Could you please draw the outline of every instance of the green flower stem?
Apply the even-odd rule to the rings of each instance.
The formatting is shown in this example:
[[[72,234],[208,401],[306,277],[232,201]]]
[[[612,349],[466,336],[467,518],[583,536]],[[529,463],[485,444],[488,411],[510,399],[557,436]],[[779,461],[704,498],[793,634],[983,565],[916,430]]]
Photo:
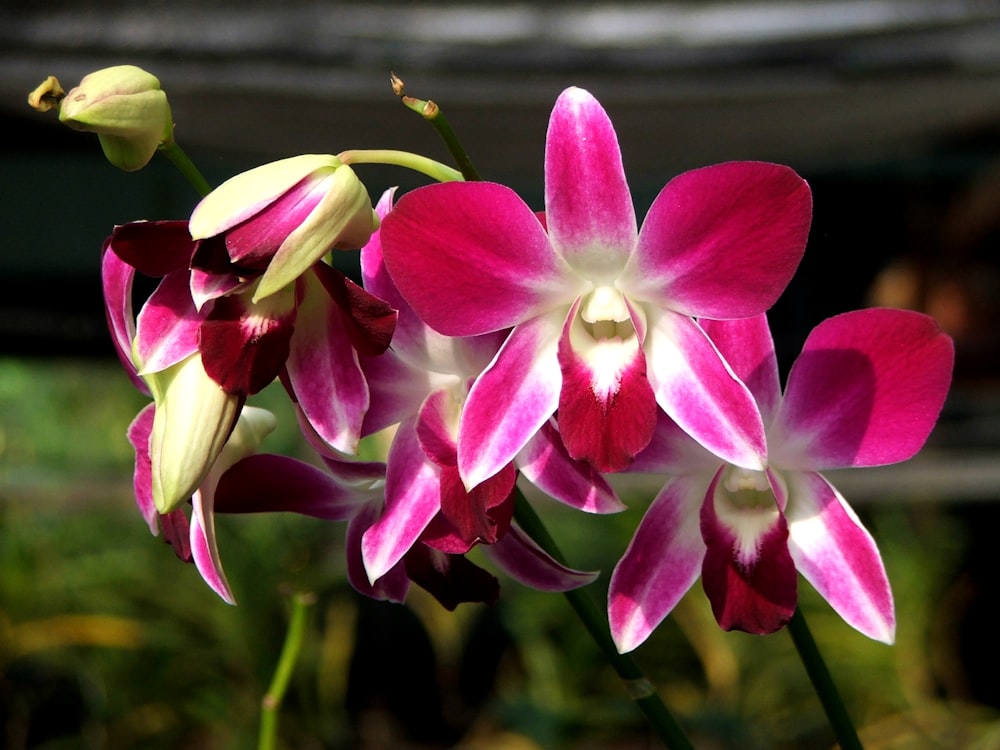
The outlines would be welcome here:
[[[563,593],[586,629],[623,682],[628,693],[638,706],[666,746],[675,750],[693,750],[693,746],[663,702],[655,687],[629,655],[619,653],[610,635],[605,614],[582,588]],[[519,489],[515,489],[515,518],[522,529],[551,556],[562,564],[566,564],[565,559],[539,517]]]
[[[315,596],[309,593],[300,593],[292,596],[292,610],[284,644],[270,685],[262,700],[258,750],[275,750],[277,740],[278,712],[303,643],[307,622],[308,611],[315,602]]]
[[[211,186],[187,155],[173,140],[160,145],[159,149],[185,177],[202,197],[206,196],[212,190]]]
[[[787,626],[808,675],[821,702],[840,746],[841,750],[864,750],[844,704],[803,616],[801,609],[797,609]]]
[[[377,149],[373,150],[347,150],[337,155],[338,159],[345,164],[378,164],[404,167],[423,174],[440,182],[462,181],[464,178],[460,172],[439,162],[423,156],[404,151],[387,149]]]
[[[481,179],[473,165],[467,153],[448,122],[440,108],[435,102],[428,100],[422,100],[406,95],[403,82],[397,75],[392,74],[391,79],[393,90],[406,107],[419,114],[432,125],[443,141],[457,164],[465,180],[472,181],[477,181]]]

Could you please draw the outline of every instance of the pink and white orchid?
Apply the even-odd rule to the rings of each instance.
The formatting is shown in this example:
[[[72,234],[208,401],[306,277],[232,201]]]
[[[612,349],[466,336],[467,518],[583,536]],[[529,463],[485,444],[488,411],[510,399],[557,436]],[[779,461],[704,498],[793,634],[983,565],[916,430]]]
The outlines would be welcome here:
[[[586,91],[571,87],[558,98],[550,118],[545,153],[545,213],[542,220],[508,187],[486,182],[455,182],[419,188],[402,197],[381,228],[386,266],[401,294],[424,321],[441,334],[466,337],[513,329],[504,346],[472,387],[462,413],[457,452],[458,469],[466,487],[474,487],[506,466],[558,410],[559,429],[569,454],[607,472],[624,469],[652,438],[658,404],[697,441],[729,462],[755,470],[763,469],[764,430],[751,395],[726,365],[693,318],[740,318],[756,315],[770,307],[788,283],[804,251],[811,218],[811,193],[805,182],[788,167],[757,162],[729,163],[688,172],[670,181],[655,200],[639,230],[615,132],[602,106]]]
[[[507,332],[495,332],[473,337],[446,337],[428,328],[401,296],[385,269],[380,232],[376,232],[362,251],[362,273],[366,288],[398,309],[398,323],[389,352],[376,357],[361,357],[372,395],[372,406],[365,418],[364,434],[372,434],[394,426],[395,430],[387,460],[384,510],[363,536],[362,547],[365,567],[372,582],[384,576],[419,543],[444,553],[462,554],[478,543],[511,574],[534,585],[560,590],[591,580],[564,569],[544,581],[537,573],[542,552],[511,523],[516,462],[523,473],[540,487],[566,502],[591,512],[614,512],[624,508],[606,481],[588,465],[569,459],[553,426],[540,430],[516,461],[511,461],[469,490],[459,478],[457,463],[457,438],[461,413],[473,381],[495,356]],[[381,218],[390,212],[393,193],[390,189],[375,208]],[[546,571],[556,572],[556,563],[546,557]]]
[[[703,321],[706,332],[755,396],[767,427],[768,465],[757,471],[725,463],[698,446],[664,415],[649,448],[635,460],[634,470],[669,473],[670,479],[651,504],[612,577],[608,596],[611,631],[620,651],[631,651],[643,642],[700,575],[720,626],[765,634],[785,625],[797,604],[797,571],[803,575],[849,625],[871,638],[888,643],[894,640],[895,622],[891,590],[876,544],[845,500],[820,472],[828,469],[885,465],[909,459],[923,446],[936,421],[949,389],[954,355],[953,343],[929,316],[907,310],[867,309],[832,317],[814,328],[792,368],[782,396],[773,342],[764,315],[737,321]]]
[[[105,245],[102,268],[107,317],[119,356],[134,382],[152,394],[157,405],[153,458],[155,507],[166,513],[190,497],[221,450],[245,399],[279,377],[324,438],[344,452],[355,449],[368,403],[368,390],[358,360],[358,349],[374,354],[387,348],[396,313],[325,263],[317,262],[293,284],[256,303],[251,299],[261,272],[231,264],[220,239],[192,241],[185,221],[136,222],[117,227]],[[163,278],[134,319],[132,312],[132,286],[135,271]]]

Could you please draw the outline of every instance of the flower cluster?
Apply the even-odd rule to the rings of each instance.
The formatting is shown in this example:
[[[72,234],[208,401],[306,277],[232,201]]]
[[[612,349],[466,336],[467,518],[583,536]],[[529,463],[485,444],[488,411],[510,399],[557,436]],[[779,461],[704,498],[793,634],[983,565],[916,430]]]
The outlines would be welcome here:
[[[929,317],[912,311],[868,308],[823,321],[809,336],[782,389],[766,312],[784,291],[806,250],[813,202],[808,184],[788,166],[736,161],[683,173],[666,184],[641,222],[637,221],[615,131],[604,109],[588,91],[570,87],[555,102],[545,142],[545,210],[537,212],[503,184],[451,179],[412,190],[398,199],[387,189],[375,207],[345,156],[296,156],[238,175],[206,195],[186,221],[138,222],[117,227],[104,247],[103,276],[108,319],[119,354],[134,383],[153,398],[128,431],[136,452],[135,491],[143,515],[224,599],[233,601],[215,541],[213,514],[287,511],[347,522],[348,579],[364,594],[400,602],[413,581],[448,605],[496,598],[497,580],[464,557],[473,546],[518,582],[560,592],[591,582],[597,574],[569,569],[545,553],[512,519],[520,486],[527,484],[589,514],[623,510],[608,475],[624,472],[660,473],[663,483],[611,577],[608,612],[613,639],[623,653],[640,645],[699,577],[721,627],[768,634],[786,625],[796,607],[799,572],[854,628],[876,640],[893,641],[894,619],[890,587],[875,542],[822,470],[887,464],[908,459],[923,446],[941,410],[951,379],[953,344]],[[257,452],[274,419],[246,400],[276,379],[287,390],[316,463]],[[330,251],[360,248],[361,285],[331,266]],[[162,279],[134,317],[131,288],[135,272]],[[379,434],[389,447],[376,461],[358,458],[360,441]]]

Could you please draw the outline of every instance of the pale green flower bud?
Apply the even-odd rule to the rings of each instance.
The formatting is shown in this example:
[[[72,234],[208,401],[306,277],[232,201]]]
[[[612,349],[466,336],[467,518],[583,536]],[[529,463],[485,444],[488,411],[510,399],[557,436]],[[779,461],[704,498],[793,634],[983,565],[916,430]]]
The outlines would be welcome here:
[[[145,167],[161,144],[172,139],[173,122],[167,98],[155,76],[135,66],[123,65],[99,70],[84,77],[78,86],[70,90],[61,102],[59,120],[76,130],[97,133],[106,157],[112,164],[126,171],[134,171]]]
[[[197,353],[164,370],[143,376],[154,397],[155,407],[153,427],[150,439],[153,502],[161,514],[169,512],[190,498],[212,468],[231,434],[241,406],[242,397],[226,393],[206,372]]]

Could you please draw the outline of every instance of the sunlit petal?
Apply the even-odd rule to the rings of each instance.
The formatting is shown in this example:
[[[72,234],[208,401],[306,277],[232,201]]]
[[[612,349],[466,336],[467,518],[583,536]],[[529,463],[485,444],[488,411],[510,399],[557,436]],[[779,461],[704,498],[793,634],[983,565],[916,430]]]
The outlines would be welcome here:
[[[628,652],[639,646],[670,612],[699,576],[705,549],[700,530],[699,511],[707,491],[712,474],[678,477],[667,483],[647,510],[628,548],[613,572],[609,587],[609,617],[612,635],[620,652]]]
[[[887,643],[893,643],[895,627],[893,600],[885,569],[874,541],[842,496],[820,474],[804,472],[788,475],[789,503],[788,508],[789,548],[797,568],[847,623],[870,638]]]
[[[938,417],[949,388],[954,356],[953,342],[930,317],[910,310],[868,309],[841,314],[822,322],[812,331],[790,372],[781,409],[770,435],[777,454],[774,459],[780,466],[813,469],[882,465],[908,459],[922,447]]]

